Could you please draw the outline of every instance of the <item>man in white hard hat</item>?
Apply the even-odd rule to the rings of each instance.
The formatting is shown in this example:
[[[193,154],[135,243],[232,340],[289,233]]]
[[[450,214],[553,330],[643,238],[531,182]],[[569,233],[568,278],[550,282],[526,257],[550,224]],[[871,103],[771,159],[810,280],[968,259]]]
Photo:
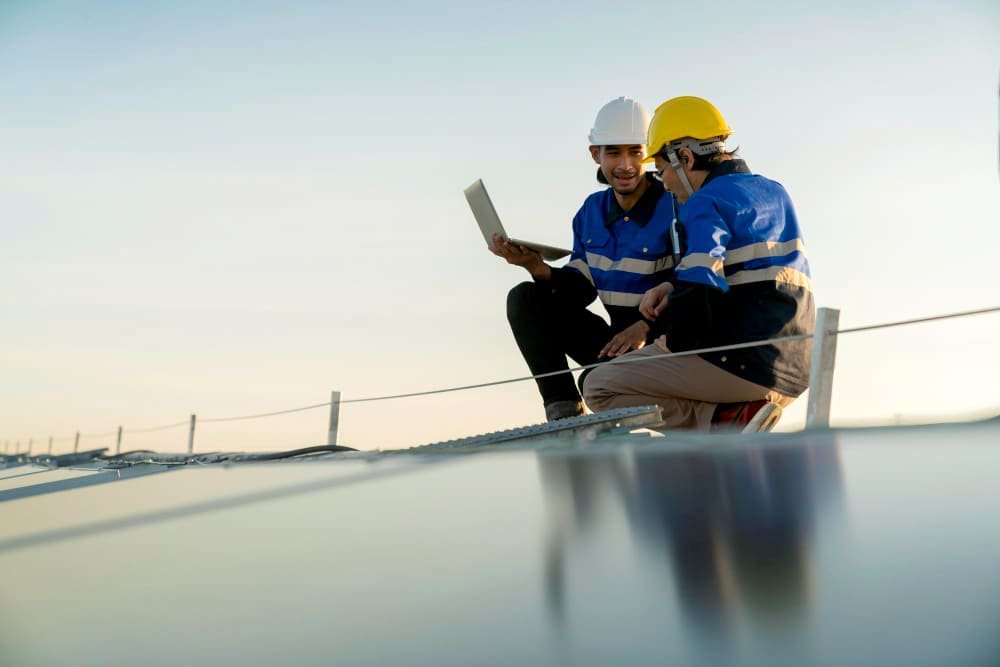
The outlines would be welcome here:
[[[533,375],[567,370],[567,372],[536,380],[548,421],[584,414],[581,396],[568,369],[567,356],[584,366],[642,348],[648,340],[650,324],[637,309],[645,291],[671,278],[673,262],[669,230],[673,206],[658,182],[643,169],[649,113],[635,100],[621,96],[600,108],[589,136],[589,153],[598,166],[597,179],[608,187],[587,197],[573,220],[574,249],[567,265],[556,268],[545,263],[537,253],[495,236],[493,252],[511,264],[525,268],[534,280],[517,285],[508,294],[507,313],[514,337]],[[610,324],[586,308],[598,297],[610,316]]]

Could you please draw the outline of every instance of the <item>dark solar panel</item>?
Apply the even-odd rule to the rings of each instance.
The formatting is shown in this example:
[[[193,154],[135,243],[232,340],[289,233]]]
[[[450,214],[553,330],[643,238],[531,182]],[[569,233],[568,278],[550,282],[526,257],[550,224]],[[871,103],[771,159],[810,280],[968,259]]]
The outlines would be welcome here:
[[[6,665],[334,664],[560,664],[933,665],[1000,664],[1000,645],[994,631],[1000,597],[1000,491],[1000,422],[968,425],[801,434],[552,442],[536,451],[516,447],[472,455],[363,456],[301,463],[197,466],[85,487],[66,488],[0,503],[0,570],[5,573],[0,615],[0,648]]]

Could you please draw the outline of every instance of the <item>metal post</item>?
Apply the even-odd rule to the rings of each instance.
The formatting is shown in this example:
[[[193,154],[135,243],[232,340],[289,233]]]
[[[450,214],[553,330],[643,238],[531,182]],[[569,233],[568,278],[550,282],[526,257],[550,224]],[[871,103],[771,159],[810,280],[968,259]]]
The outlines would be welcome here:
[[[122,437],[122,426],[119,426],[118,428],[115,454],[117,455],[120,454],[121,445]]]
[[[16,442],[14,454],[16,455],[20,454],[20,442],[18,439]]]
[[[821,308],[817,312],[817,317],[814,335],[809,386],[809,396],[807,408],[806,429],[829,428],[833,379],[836,353],[837,337],[836,332],[839,325],[839,309]]]
[[[29,439],[27,454],[29,456],[30,456],[32,451],[33,445],[33,439]]]
[[[196,420],[196,415],[191,413],[190,420],[189,438],[188,447],[188,453],[193,453],[194,440]]]
[[[339,424],[339,414],[341,398],[341,393],[338,391],[331,391],[330,415],[327,444],[331,446],[337,445],[337,441]]]
[[[80,436],[80,432],[76,432],[74,446],[74,452],[75,454],[78,450]]]
[[[50,436],[48,442],[48,449],[47,453],[50,454],[52,453],[52,448],[53,438],[54,437]]]

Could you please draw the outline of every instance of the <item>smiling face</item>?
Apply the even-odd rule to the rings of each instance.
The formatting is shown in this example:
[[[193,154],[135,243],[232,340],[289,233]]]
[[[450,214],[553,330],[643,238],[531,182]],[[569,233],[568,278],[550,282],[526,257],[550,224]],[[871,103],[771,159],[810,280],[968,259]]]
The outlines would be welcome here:
[[[595,162],[599,165],[604,176],[608,183],[616,193],[622,196],[627,196],[637,192],[644,180],[642,162],[645,156],[644,145],[625,145],[591,146],[590,151]]]

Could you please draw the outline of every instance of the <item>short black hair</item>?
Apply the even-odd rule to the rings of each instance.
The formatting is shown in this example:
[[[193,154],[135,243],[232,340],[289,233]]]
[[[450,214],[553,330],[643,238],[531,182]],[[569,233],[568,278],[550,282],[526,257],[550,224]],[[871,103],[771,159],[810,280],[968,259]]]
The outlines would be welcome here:
[[[605,176],[601,167],[598,167],[596,177],[598,182],[604,185],[609,185],[609,183]]]
[[[694,160],[691,169],[697,171],[710,171],[724,160],[737,157],[738,147],[731,151],[723,151],[707,155],[694,154]]]

